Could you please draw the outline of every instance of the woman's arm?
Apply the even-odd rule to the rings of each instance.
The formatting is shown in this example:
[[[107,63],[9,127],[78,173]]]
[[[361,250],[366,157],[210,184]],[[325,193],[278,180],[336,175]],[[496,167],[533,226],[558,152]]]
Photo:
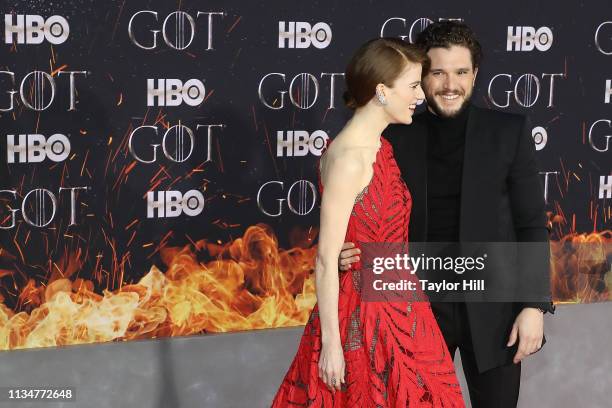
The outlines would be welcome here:
[[[345,237],[349,219],[363,176],[363,164],[354,156],[346,154],[334,159],[330,157],[322,175],[322,182],[324,189],[321,206],[319,239],[315,273],[316,290],[321,328],[322,347],[318,364],[319,376],[332,391],[339,390],[344,381],[345,365],[339,329],[338,313],[339,277],[337,260]]]
[[[338,306],[339,281],[338,276],[338,257],[344,241],[351,212],[357,195],[360,190],[359,184],[363,178],[363,165],[354,157],[346,154],[337,158],[329,158],[325,171],[322,175],[322,183],[324,187],[324,193],[322,198],[320,216],[320,229],[315,271],[316,291],[321,323],[322,339],[324,343],[328,342],[339,341]]]

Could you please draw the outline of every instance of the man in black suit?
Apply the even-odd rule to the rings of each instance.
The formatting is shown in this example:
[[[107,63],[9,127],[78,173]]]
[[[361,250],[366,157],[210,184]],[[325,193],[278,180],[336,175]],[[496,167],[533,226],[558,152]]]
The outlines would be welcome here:
[[[473,31],[463,23],[449,21],[430,24],[416,40],[427,52],[432,64],[424,74],[422,83],[429,109],[415,117],[412,125],[391,125],[385,132],[385,137],[392,143],[396,160],[413,199],[409,230],[410,242],[533,242],[533,249],[527,258],[531,259],[529,283],[535,294],[546,294],[537,298],[486,302],[430,302],[452,356],[459,348],[472,404],[476,408],[516,407],[520,386],[521,360],[540,349],[545,341],[543,334],[543,313],[555,311],[550,296],[548,237],[542,187],[539,179],[529,121],[523,116],[479,108],[470,103],[482,53]],[[352,249],[352,243],[345,243],[340,259],[340,269],[345,270],[359,258],[359,250]],[[519,267],[515,274],[504,274],[518,280],[523,279]]]

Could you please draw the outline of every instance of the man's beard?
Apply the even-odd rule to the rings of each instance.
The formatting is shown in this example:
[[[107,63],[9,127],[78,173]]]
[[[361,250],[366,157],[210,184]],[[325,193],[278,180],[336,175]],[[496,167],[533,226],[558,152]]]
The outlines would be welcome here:
[[[465,96],[464,100],[459,109],[449,114],[443,110],[439,105],[434,97],[426,98],[428,106],[437,116],[448,119],[454,118],[460,115],[467,108],[470,103],[471,99],[472,99],[473,91]]]

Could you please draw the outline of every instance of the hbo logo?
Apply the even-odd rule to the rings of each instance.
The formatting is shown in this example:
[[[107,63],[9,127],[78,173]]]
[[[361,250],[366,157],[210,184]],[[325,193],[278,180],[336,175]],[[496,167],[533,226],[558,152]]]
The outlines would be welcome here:
[[[306,22],[289,22],[279,21],[279,38],[278,47],[281,48],[301,48],[307,48],[311,45],[319,49],[324,49],[330,45],[332,37],[332,31],[328,24],[321,22],[317,23],[313,26]]]
[[[204,101],[205,95],[205,87],[203,83],[196,79],[190,79],[184,83],[178,79],[157,79],[157,85],[155,79],[147,79],[147,106],[179,106],[184,102],[190,106],[198,106]]]
[[[600,199],[604,199],[604,198],[608,199],[612,198],[612,176],[608,175],[609,176],[602,176],[604,175],[600,176],[599,198]]]
[[[157,218],[164,218],[177,217],[184,213],[189,216],[197,216],[203,211],[205,202],[203,194],[197,190],[191,190],[184,194],[179,191],[157,191],[157,198],[155,198],[155,192],[147,192],[147,218],[155,218],[155,212],[157,212]]]
[[[329,137],[326,132],[320,130],[314,131],[311,135],[306,131],[297,131],[289,131],[285,132],[281,131],[277,131],[277,157],[290,156],[305,156],[309,153],[316,156],[320,156],[329,139]]]
[[[7,163],[38,163],[42,162],[47,158],[54,162],[60,162],[68,158],[70,151],[70,143],[68,138],[61,134],[54,134],[47,139],[41,134],[19,134],[17,143],[13,134],[7,134]]]
[[[16,21],[13,18],[13,14],[5,14],[5,44],[12,44],[16,35],[16,44],[41,44],[45,40],[50,43],[56,45],[62,44],[68,39],[69,33],[69,26],[68,22],[64,17],[56,15],[49,17],[46,21],[42,16],[36,15],[15,15]]]
[[[542,127],[538,126],[532,129],[532,136],[535,146],[536,150],[541,150],[546,146],[548,137],[546,129]]]
[[[547,27],[541,27],[536,30],[534,27],[515,27],[509,26],[507,34],[507,51],[532,51],[534,48],[540,51],[546,51],[550,49],[553,43],[553,34],[551,29]]]

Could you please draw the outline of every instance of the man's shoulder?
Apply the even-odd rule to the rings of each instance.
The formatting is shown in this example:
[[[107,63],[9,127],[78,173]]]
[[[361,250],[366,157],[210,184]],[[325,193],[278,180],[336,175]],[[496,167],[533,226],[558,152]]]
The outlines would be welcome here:
[[[409,136],[413,136],[416,134],[412,133],[415,130],[409,126],[404,125],[402,126],[391,125],[387,127],[383,133],[383,137],[388,141],[393,149],[396,150],[400,149],[406,145],[407,141],[414,138]]]
[[[425,125],[427,116],[427,111],[425,110],[413,116],[413,124]]]
[[[501,121],[502,123],[517,122],[521,123],[526,120],[526,115],[487,108],[471,104],[470,104],[469,108],[471,112],[469,113],[479,119],[489,120],[492,121]],[[425,111],[413,116],[413,125],[409,126],[417,125],[416,127],[426,126],[428,115]],[[408,125],[393,125],[396,126],[403,126],[408,127]]]
[[[471,114],[482,120],[495,124],[502,126],[516,123],[520,124],[524,123],[526,119],[526,115],[516,113],[508,112],[487,108],[480,107],[473,104],[471,108],[472,110]]]
[[[414,120],[410,125],[402,124],[390,124],[383,133],[384,138],[390,143],[395,152],[404,150],[405,149],[413,148],[420,143],[421,140],[425,140],[427,135],[427,129],[425,125]]]

